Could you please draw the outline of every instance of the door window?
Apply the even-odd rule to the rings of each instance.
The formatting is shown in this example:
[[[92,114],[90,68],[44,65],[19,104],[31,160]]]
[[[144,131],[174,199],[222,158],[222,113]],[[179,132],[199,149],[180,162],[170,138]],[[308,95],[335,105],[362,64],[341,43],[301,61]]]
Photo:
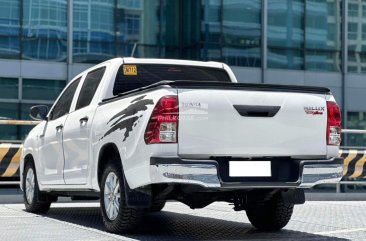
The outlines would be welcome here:
[[[82,108],[88,106],[91,102],[97,89],[106,69],[106,67],[102,67],[92,71],[88,73],[85,79],[82,87],[80,93],[76,106],[75,110],[81,109]]]
[[[80,81],[81,77],[76,80],[65,90],[53,109],[51,114],[50,116],[50,120],[54,120],[64,115],[69,113],[70,107],[75,93],[78,85]]]

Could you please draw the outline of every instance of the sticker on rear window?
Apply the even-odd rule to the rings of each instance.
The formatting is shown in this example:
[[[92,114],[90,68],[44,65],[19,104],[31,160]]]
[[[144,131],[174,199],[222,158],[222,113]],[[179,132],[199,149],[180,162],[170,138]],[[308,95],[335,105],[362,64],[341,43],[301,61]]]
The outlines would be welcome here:
[[[123,74],[125,75],[132,76],[136,76],[137,74],[137,69],[136,65],[123,65]]]

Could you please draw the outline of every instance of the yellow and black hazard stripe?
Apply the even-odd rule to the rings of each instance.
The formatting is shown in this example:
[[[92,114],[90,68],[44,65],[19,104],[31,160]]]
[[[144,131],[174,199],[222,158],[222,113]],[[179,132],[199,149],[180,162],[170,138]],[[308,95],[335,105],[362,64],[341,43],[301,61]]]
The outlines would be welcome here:
[[[355,178],[366,178],[366,150],[340,150],[340,156],[344,158],[344,168],[343,175],[344,177]]]
[[[2,143],[4,144],[0,144],[0,179],[3,178],[19,178],[19,166],[21,153],[21,149],[22,145],[18,144],[8,144]]]

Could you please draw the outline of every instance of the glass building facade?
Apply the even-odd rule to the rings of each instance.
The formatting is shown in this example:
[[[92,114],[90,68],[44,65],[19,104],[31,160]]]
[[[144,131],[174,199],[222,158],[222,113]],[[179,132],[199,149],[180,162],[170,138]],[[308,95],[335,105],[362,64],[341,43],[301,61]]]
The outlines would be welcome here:
[[[135,43],[139,44],[135,57],[156,57],[222,61],[235,66],[262,67],[262,53],[265,49],[268,68],[328,71],[341,72],[342,32],[341,26],[343,13],[342,0],[168,0],[0,0],[0,57],[7,59],[41,60],[67,62],[67,52],[72,51],[72,63],[97,63],[118,56],[129,56]],[[349,72],[364,72],[363,60],[365,49],[362,43],[366,40],[366,24],[364,20],[366,12],[366,0],[348,0],[347,16],[348,22],[348,66]],[[72,4],[72,19],[68,17],[68,4]],[[266,31],[266,46],[263,46],[263,31]],[[68,36],[68,25],[71,24],[72,36]],[[67,43],[71,40],[72,50],[67,49]],[[263,15],[266,15],[266,23],[263,23]]]
[[[366,0],[0,0],[0,63],[7,68],[0,68],[0,119],[28,119],[27,109],[34,104],[47,104],[51,105],[68,80],[82,70],[92,65],[117,56],[130,56],[136,43],[134,57],[171,58],[224,62],[233,67],[239,81],[246,82],[322,85],[330,87],[341,105],[345,115],[344,126],[358,126],[363,125],[366,103],[362,98],[366,90],[365,72],[366,68]],[[25,127],[8,127],[0,126],[0,139],[23,139],[29,129]],[[349,137],[349,145],[361,142],[362,136],[357,138]],[[8,71],[14,67],[17,71]]]
[[[116,56],[130,56],[134,43],[139,44],[135,57],[156,57],[222,61],[235,66],[262,67],[262,32],[266,29],[266,40],[267,66],[270,68],[333,71],[340,71],[341,33],[341,0],[204,0],[75,0],[0,0],[0,34],[1,58],[56,61],[67,61],[67,42],[72,40],[72,59],[74,63],[97,63]],[[349,38],[350,60],[356,59],[362,52],[357,45],[362,39],[362,13],[363,5],[353,0],[349,0]],[[362,68],[354,67],[356,63],[350,63],[350,70],[362,72]],[[72,38],[68,34],[68,20],[72,21]],[[72,4],[72,19],[68,19],[68,4]],[[267,15],[267,21],[264,27],[263,14]],[[263,2],[266,2],[266,12],[263,12]],[[357,42],[352,44],[353,39]]]

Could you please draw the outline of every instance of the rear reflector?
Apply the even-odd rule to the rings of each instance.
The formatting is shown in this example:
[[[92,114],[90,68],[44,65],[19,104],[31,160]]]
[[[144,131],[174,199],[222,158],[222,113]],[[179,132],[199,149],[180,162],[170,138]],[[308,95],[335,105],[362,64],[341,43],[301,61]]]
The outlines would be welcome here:
[[[339,106],[334,102],[327,101],[327,130],[326,135],[327,141],[327,145],[335,145],[339,146],[341,142],[341,112]]]
[[[156,105],[152,113],[146,129],[144,138],[146,144],[165,143],[177,143],[178,133],[178,125],[179,109],[178,96],[163,96]]]

